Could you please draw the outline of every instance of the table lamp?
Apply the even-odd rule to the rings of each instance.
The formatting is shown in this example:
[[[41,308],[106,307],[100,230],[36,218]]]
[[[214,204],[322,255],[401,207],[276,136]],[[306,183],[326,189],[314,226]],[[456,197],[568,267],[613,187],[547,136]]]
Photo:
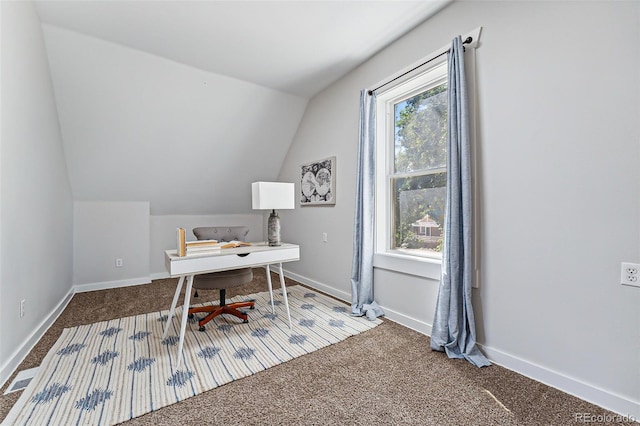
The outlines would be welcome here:
[[[276,209],[294,209],[294,183],[269,182],[252,182],[252,209],[272,210],[268,220],[268,228],[267,237],[269,246],[280,246],[280,222],[279,217],[276,212]]]

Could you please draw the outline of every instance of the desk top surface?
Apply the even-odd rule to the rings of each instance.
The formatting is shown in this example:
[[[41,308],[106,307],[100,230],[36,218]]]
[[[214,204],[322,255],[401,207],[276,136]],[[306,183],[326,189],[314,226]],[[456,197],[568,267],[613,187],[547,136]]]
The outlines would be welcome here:
[[[177,249],[170,250],[166,250],[165,253],[167,260],[172,261],[177,261],[197,258],[217,256],[234,255],[260,252],[265,251],[283,250],[284,249],[298,248],[299,246],[295,244],[286,243],[282,243],[278,246],[269,246],[267,242],[251,242],[252,246],[245,246],[234,248],[215,250],[204,250],[193,253],[189,253],[184,256],[177,256]]]
[[[283,243],[279,246],[269,246],[264,242],[252,243],[252,246],[198,252],[181,256],[177,256],[177,250],[165,250],[165,266],[172,277],[198,274],[265,265],[299,260],[300,252],[299,245]]]

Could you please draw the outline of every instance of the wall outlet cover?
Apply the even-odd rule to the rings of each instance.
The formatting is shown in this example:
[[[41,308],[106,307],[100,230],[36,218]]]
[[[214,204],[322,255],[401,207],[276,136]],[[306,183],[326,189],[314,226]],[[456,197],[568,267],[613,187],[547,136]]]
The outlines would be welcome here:
[[[621,284],[640,287],[640,264],[622,262],[621,265],[621,276],[620,280]]]

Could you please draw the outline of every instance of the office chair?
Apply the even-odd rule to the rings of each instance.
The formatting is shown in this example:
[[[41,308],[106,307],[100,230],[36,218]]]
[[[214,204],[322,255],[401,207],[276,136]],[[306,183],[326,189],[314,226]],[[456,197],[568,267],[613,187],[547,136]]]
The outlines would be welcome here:
[[[239,309],[247,307],[254,310],[255,300],[250,300],[226,304],[226,289],[246,285],[254,279],[251,267],[239,269],[202,274],[194,276],[193,287],[196,291],[194,297],[198,297],[198,290],[219,290],[220,296],[219,305],[209,305],[190,308],[188,312],[190,319],[196,313],[204,312],[209,314],[199,321],[199,331],[205,331],[205,324],[217,316],[223,314],[230,314],[242,319],[244,323],[248,323],[248,315]],[[198,240],[209,240],[214,239],[219,241],[244,241],[249,229],[243,226],[233,227],[198,227],[191,230]]]

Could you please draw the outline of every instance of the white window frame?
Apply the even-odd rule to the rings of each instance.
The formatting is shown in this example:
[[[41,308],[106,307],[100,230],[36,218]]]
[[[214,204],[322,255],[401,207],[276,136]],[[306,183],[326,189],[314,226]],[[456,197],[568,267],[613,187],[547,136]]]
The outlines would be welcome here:
[[[392,191],[390,187],[389,173],[393,170],[394,155],[392,139],[395,125],[393,106],[397,101],[409,98],[446,81],[447,75],[447,62],[446,55],[438,56],[448,49],[447,45],[417,63],[431,62],[406,75],[404,69],[396,74],[402,77],[376,91],[376,143],[375,206],[375,240],[374,267],[432,279],[439,280],[441,275],[441,258],[413,255],[390,249],[391,239],[391,220],[393,216],[391,201]],[[473,37],[473,42],[466,46],[465,60],[470,112],[470,130],[473,162],[475,163],[476,133],[475,52],[481,31],[481,26],[461,38]],[[477,203],[477,174],[475,164],[472,164],[474,176],[474,211],[475,232],[474,239],[476,256],[475,264],[479,266],[478,241],[479,225]],[[479,284],[479,275],[477,269],[474,288]],[[394,80],[395,76],[391,76],[384,81]],[[411,70],[417,66],[413,65],[405,68]],[[386,125],[380,125],[383,121]]]

